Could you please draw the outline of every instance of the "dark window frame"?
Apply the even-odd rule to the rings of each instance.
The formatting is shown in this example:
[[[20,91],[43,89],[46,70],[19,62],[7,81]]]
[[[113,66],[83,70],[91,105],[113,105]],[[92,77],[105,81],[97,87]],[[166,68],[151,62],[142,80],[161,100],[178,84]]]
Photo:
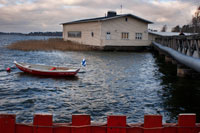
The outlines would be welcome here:
[[[129,32],[121,32],[121,39],[124,40],[129,40]]]
[[[135,33],[135,40],[142,40],[143,38],[143,34],[141,33]]]
[[[82,36],[82,32],[80,31],[68,31],[68,37],[71,38],[81,38]]]

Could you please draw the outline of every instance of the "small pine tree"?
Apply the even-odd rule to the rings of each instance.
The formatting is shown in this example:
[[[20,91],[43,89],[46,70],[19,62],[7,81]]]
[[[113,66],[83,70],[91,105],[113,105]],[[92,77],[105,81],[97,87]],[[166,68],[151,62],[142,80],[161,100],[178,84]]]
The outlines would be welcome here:
[[[167,25],[164,25],[161,30],[161,32],[166,32],[167,30]]]
[[[173,29],[172,27],[172,32],[181,32],[181,27],[179,25],[175,26]]]

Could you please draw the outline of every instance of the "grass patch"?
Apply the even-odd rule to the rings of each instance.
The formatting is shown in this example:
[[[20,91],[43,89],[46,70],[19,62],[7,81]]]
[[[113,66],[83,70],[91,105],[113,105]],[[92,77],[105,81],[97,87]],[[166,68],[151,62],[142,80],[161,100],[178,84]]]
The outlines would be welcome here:
[[[28,40],[18,41],[7,46],[8,49],[18,50],[29,51],[51,51],[55,50],[66,51],[87,51],[102,50],[102,48],[97,46],[95,46],[85,45],[70,41],[63,41],[63,39],[61,38],[51,38],[47,40]]]

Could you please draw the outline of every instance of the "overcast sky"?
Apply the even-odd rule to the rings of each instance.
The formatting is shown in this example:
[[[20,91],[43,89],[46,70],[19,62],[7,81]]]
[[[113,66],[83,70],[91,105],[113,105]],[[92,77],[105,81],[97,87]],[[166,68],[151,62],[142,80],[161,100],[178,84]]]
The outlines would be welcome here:
[[[25,33],[29,32],[46,31],[62,31],[62,26],[60,23],[87,18],[98,17],[105,16],[105,14],[108,10],[117,11],[118,14],[123,14],[130,13],[151,21],[155,23],[149,26],[149,28],[160,30],[162,26],[166,24],[168,26],[168,30],[177,25],[182,25],[190,23],[193,14],[200,3],[200,0],[108,0],[46,0],[0,0],[0,32],[21,32]],[[121,8],[121,4],[122,6],[122,11]]]

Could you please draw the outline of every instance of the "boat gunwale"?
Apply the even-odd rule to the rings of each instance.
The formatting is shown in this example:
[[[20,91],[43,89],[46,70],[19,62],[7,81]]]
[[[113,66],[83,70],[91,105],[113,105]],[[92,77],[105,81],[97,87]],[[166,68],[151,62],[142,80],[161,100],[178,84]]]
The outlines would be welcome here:
[[[75,69],[68,68],[68,70],[45,70],[33,68],[30,67],[30,68],[23,65],[24,64],[26,64],[26,63],[21,64],[23,63],[21,63],[16,61],[14,61],[14,64],[26,69],[34,71],[42,72],[46,72],[50,73],[48,72],[53,73],[63,73],[74,72],[78,72],[80,68],[75,68],[77,69],[73,68]],[[56,67],[54,66],[47,66],[48,67]],[[31,67],[31,64],[27,63],[28,66],[29,64]],[[46,65],[40,65],[42,66],[46,66]],[[34,65],[33,63],[32,65]]]

